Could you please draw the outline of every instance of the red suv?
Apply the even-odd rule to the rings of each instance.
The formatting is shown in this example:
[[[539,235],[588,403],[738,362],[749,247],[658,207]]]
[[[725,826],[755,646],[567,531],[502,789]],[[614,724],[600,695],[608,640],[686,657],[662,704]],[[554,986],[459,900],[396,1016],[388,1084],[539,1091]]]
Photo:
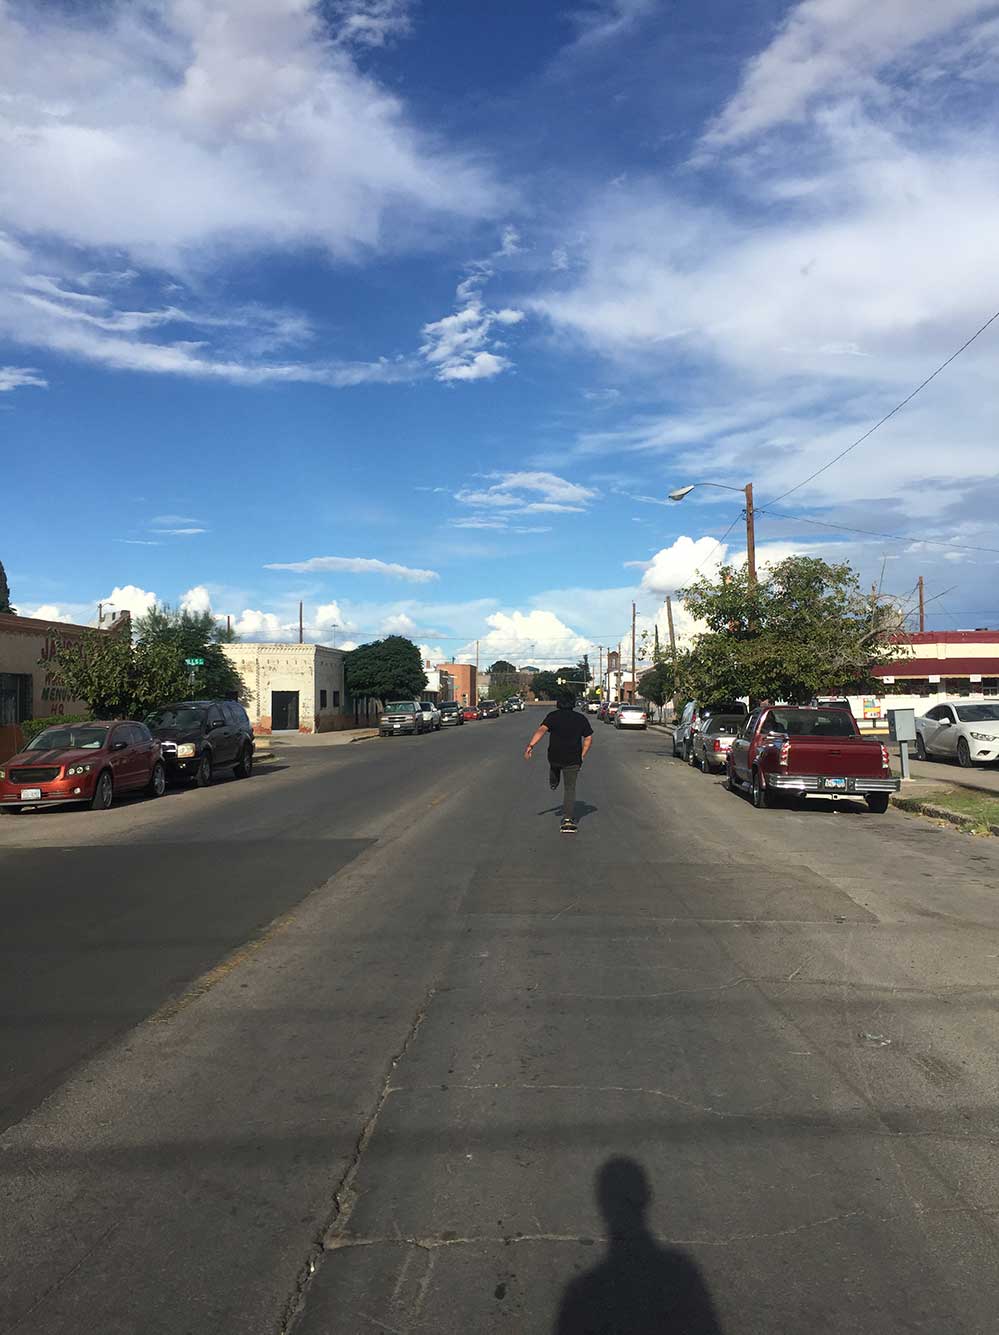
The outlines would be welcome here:
[[[88,804],[92,810],[106,810],[119,792],[143,790],[150,796],[162,796],[166,786],[166,776],[159,744],[144,723],[128,721],[58,724],[42,731],[19,753],[0,766],[0,810],[17,813],[27,806],[39,807],[71,803]]]

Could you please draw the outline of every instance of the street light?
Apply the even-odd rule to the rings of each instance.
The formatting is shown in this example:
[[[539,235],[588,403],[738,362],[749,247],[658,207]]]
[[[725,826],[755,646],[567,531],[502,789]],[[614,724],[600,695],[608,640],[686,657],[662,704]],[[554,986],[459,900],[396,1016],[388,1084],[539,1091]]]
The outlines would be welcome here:
[[[336,631],[339,627],[339,623],[331,623],[332,629],[332,648],[335,649],[336,647]]]
[[[711,482],[698,482],[675,489],[668,494],[668,500],[679,503],[698,486],[714,488],[743,493],[745,500],[747,552],[747,567],[750,584],[757,583],[755,540],[755,527],[753,493],[753,483],[747,483],[743,488]]]

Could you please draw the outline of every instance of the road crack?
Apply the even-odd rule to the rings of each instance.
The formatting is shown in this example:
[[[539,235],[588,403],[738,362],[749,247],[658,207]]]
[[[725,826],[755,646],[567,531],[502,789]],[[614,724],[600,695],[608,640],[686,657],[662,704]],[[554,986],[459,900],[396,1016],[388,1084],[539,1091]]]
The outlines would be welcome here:
[[[350,1160],[334,1191],[331,1210],[313,1238],[305,1261],[299,1272],[294,1289],[286,1305],[279,1335],[289,1335],[304,1310],[310,1285],[326,1253],[336,1249],[336,1240],[347,1228],[357,1200],[354,1185],[384,1106],[394,1091],[392,1080],[395,1069],[406,1055],[421,1028],[438,988],[435,982],[428,990],[406,1033],[399,1049],[391,1059],[373,1109],[363,1125]]]

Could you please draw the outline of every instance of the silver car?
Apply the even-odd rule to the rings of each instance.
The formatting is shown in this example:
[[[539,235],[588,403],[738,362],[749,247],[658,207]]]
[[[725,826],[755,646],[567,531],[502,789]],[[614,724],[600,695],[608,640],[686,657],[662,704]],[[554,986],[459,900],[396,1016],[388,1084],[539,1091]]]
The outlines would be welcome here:
[[[745,718],[740,715],[714,714],[704,719],[701,727],[692,734],[690,749],[690,764],[704,773],[724,770],[733,739],[745,724]]]
[[[624,728],[633,728],[647,729],[647,714],[643,707],[632,704],[622,704],[618,710],[614,722],[614,726],[619,729]]]
[[[443,702],[440,707],[440,712],[441,726],[450,725],[463,726],[465,720],[462,706],[456,702]]]
[[[919,759],[941,759],[956,760],[960,766],[967,768],[996,761],[999,757],[999,702],[949,701],[936,706],[915,721],[917,754]]]
[[[419,705],[424,717],[424,726],[426,731],[439,731],[441,728],[441,715],[439,710],[433,702],[425,700],[421,700]]]

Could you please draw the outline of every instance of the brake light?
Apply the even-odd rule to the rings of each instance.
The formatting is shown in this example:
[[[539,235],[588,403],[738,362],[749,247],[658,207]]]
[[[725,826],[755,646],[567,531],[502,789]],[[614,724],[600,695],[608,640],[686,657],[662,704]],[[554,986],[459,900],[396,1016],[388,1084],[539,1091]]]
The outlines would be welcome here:
[[[781,745],[779,759],[779,765],[786,769],[789,763],[790,747],[789,740],[785,740]]]
[[[882,764],[884,770],[890,770],[890,759],[887,747],[882,742],[881,746]]]
[[[715,739],[713,743],[713,751],[718,752],[724,749],[723,744],[719,739]]]

